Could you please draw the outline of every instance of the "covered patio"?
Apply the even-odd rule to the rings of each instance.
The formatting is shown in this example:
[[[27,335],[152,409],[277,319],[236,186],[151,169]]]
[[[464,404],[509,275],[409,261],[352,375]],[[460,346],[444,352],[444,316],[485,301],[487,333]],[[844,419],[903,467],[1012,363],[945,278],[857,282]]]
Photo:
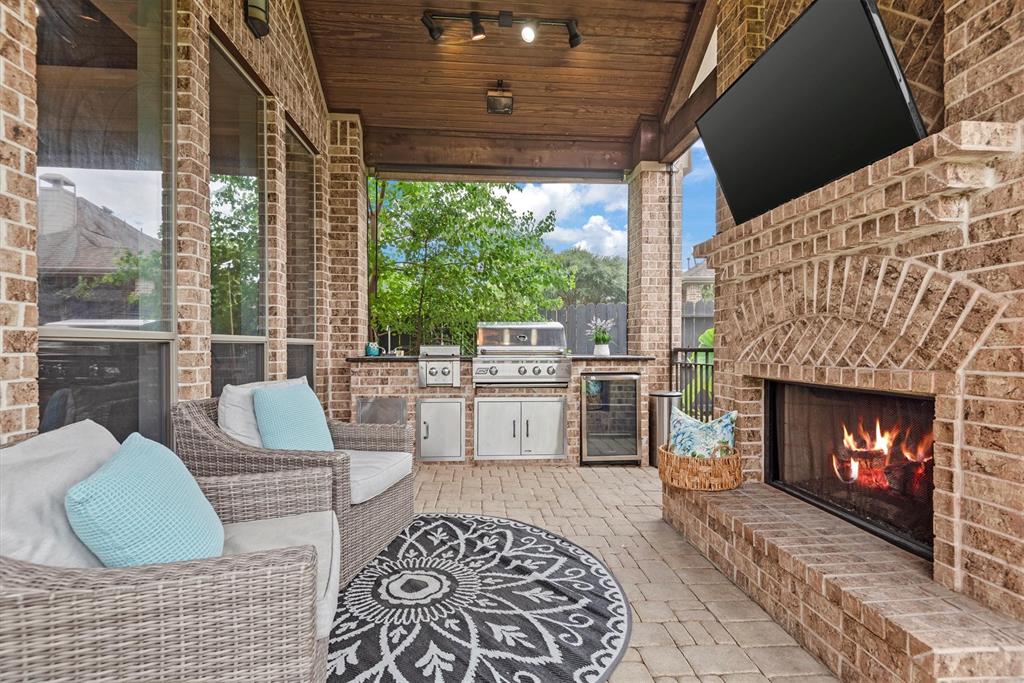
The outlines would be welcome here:
[[[806,0],[369,1],[297,0],[9,0],[0,5],[0,465],[0,512],[0,680],[266,680],[397,681],[411,671],[434,683],[469,681],[581,680],[617,682],[1024,681],[1024,9],[1011,0],[878,0],[878,15],[925,134],[919,141],[738,224],[719,186],[712,238],[695,247],[714,296],[714,345],[697,360],[684,345],[686,223],[682,187],[700,143],[696,122],[813,3]],[[626,344],[610,357],[557,348],[555,358],[528,357],[518,368],[524,381],[489,382],[485,354],[446,350],[444,382],[431,381],[415,355],[377,354],[370,307],[378,282],[371,262],[377,226],[371,184],[385,180],[478,183],[612,183],[628,191]],[[222,527],[217,553],[115,566],[79,543],[64,514],[69,489],[139,435],[176,463]],[[421,541],[447,563],[446,532],[480,553],[502,533],[524,546],[487,556],[527,586],[519,595],[527,607],[573,599],[586,608],[545,641],[547,675],[500,668],[508,651],[541,643],[536,619],[483,622],[492,666],[445,650],[474,624],[434,618],[439,640],[412,645],[422,614],[398,616],[380,631],[379,651],[354,641],[374,595],[408,608],[426,593],[462,598],[453,575],[476,587],[472,562],[450,575],[385,576]],[[729,417],[738,487],[702,492],[661,482],[649,420],[657,392],[683,390],[673,401],[705,423]],[[264,383],[287,380],[315,394],[313,430],[277,447],[257,419]],[[592,459],[591,427],[617,402],[630,408],[625,434],[630,463]],[[594,572],[586,590],[512,557],[541,540],[569,571]],[[84,564],[46,562],[43,513],[57,516]],[[34,467],[74,453],[79,429],[93,467]],[[293,426],[291,410],[266,403],[265,418]],[[53,500],[29,510],[33,493],[55,487]],[[303,516],[306,536],[279,520]]]

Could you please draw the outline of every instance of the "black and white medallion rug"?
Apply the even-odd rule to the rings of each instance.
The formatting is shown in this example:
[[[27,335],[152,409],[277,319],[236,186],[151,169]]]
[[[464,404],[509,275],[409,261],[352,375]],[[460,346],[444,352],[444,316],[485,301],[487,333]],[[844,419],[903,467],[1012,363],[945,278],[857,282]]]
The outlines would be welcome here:
[[[630,609],[624,593],[611,572],[593,555],[563,538],[539,528],[512,520],[467,514],[417,515],[412,524],[351,582],[341,595],[329,642],[329,681],[335,683],[598,683],[606,680],[626,650],[630,628]]]

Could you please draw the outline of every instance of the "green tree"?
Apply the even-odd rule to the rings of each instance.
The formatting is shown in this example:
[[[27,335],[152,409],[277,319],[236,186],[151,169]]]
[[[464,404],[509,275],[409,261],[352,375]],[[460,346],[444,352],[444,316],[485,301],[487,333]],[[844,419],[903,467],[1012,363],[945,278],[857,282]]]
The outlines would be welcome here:
[[[556,256],[556,260],[574,275],[574,287],[562,290],[556,293],[567,305],[579,304],[617,303],[626,301],[627,273],[626,259],[619,256],[599,256],[577,248],[564,250]]]
[[[369,195],[375,200],[371,208],[370,263],[378,266],[371,276],[371,326],[378,332],[388,328],[394,333],[410,336],[415,346],[443,339],[473,349],[477,321],[538,319],[543,309],[560,307],[563,302],[553,293],[572,289],[572,277],[544,244],[543,236],[555,228],[553,213],[537,221],[530,213],[517,213],[497,190],[514,190],[514,186],[473,183],[437,183],[381,181],[371,180]]]
[[[260,282],[262,275],[262,267],[259,213],[259,188],[257,178],[252,176],[224,175],[213,175],[211,179],[210,217],[211,265],[211,319],[213,332],[219,334],[259,334],[260,304]]]

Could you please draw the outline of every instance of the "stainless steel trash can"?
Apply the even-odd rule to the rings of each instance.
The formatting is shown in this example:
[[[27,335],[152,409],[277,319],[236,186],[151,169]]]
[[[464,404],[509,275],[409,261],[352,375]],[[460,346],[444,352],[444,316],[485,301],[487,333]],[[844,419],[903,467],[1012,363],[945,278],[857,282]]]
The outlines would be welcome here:
[[[651,466],[658,466],[658,448],[668,442],[670,430],[672,408],[679,405],[683,393],[676,391],[658,391],[649,393],[649,462]]]

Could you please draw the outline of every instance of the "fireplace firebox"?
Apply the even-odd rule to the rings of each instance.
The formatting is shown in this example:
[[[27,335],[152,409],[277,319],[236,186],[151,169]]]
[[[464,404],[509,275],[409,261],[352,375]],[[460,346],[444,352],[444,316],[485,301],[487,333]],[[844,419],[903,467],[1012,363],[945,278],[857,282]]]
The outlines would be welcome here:
[[[766,480],[771,484],[839,516],[918,555],[931,559],[933,540],[933,442],[934,400],[928,398],[869,392],[770,381],[768,388]]]

